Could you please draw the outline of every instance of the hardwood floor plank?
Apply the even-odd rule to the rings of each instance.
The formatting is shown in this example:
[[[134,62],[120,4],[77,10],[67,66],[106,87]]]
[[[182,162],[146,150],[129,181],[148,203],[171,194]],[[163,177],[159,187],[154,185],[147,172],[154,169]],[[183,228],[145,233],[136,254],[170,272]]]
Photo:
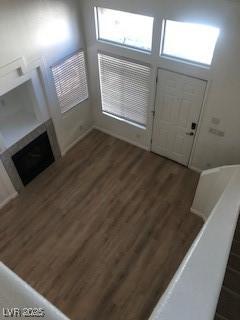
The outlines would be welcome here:
[[[50,167],[25,188],[21,195],[0,211],[0,259],[72,319],[93,320],[146,320],[164,291],[202,225],[201,219],[189,212],[198,180],[198,174],[171,161],[94,130],[85,139],[81,141],[62,159]]]

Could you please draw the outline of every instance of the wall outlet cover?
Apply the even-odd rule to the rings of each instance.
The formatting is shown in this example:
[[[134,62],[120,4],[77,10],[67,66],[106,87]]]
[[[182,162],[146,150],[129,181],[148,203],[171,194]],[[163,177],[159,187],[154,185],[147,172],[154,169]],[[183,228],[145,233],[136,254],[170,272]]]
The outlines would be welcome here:
[[[225,133],[224,131],[218,130],[214,128],[210,127],[209,129],[209,133],[222,137],[224,137]]]

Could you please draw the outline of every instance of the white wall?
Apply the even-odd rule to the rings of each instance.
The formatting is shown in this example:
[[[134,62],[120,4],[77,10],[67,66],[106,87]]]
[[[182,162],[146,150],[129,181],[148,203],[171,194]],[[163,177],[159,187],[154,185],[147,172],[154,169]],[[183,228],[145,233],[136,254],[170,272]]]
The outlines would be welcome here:
[[[12,91],[11,91],[0,97],[0,123],[4,121],[7,118],[11,117],[15,114],[19,112],[27,112],[33,113],[33,110],[30,103],[25,104],[25,100],[27,88],[27,82],[20,87],[18,87]]]
[[[202,169],[227,164],[240,163],[240,128],[239,124],[240,114],[240,69],[239,64],[240,40],[238,32],[240,25],[240,4],[234,1],[222,0],[205,0],[201,1],[181,0],[177,1],[171,0],[136,0],[132,1],[124,0],[120,1],[114,0],[105,1],[101,0],[82,0],[82,17],[86,36],[92,93],[92,102],[95,125],[114,134],[146,148],[150,148],[150,141],[152,121],[150,112],[154,105],[154,94],[155,84],[153,78],[152,85],[153,93],[151,102],[149,106],[149,117],[147,129],[143,130],[130,125],[108,117],[101,114],[96,54],[98,49],[102,49],[111,53],[116,53],[124,56],[151,63],[155,75],[158,67],[166,68],[178,72],[208,80],[208,91],[202,117],[202,122],[196,140],[196,145],[194,149],[190,165],[195,168]],[[161,22],[163,18],[186,21],[204,23],[219,27],[222,31],[216,49],[212,67],[208,69],[166,59],[159,57],[159,52],[161,32]],[[124,48],[96,42],[96,34],[94,26],[94,5],[154,16],[155,20],[153,40],[153,51],[151,55],[146,54]],[[209,133],[210,126],[225,132],[225,137],[220,137]],[[211,121],[213,117],[220,120],[219,125],[212,125]]]
[[[16,196],[16,192],[13,187],[11,182],[3,166],[1,160],[0,162],[0,208],[6,204],[9,201]]]
[[[221,196],[234,175],[239,172],[240,166],[238,165],[231,166],[225,166],[213,169],[203,171],[200,177],[197,189],[195,195],[193,203],[191,208],[191,212],[200,216],[206,221],[207,220],[216,204],[221,197]]]
[[[61,150],[64,152],[69,145],[79,138],[84,131],[88,129],[91,124],[91,112],[88,100],[63,115],[60,112],[55,91],[53,84],[49,67],[67,55],[79,49],[84,47],[84,41],[79,21],[78,7],[74,0],[69,0],[65,1],[61,0],[10,0],[1,0],[0,5],[0,67],[10,63],[16,59],[23,57],[26,62],[39,57],[43,57],[45,62],[45,68],[41,70],[43,74],[49,105],[49,110],[50,114],[53,118]]]

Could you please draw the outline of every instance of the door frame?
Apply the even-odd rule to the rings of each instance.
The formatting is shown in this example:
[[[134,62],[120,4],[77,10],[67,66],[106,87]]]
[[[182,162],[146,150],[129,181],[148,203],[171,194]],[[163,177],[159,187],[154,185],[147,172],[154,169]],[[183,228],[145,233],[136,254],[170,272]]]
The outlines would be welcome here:
[[[207,100],[208,92],[209,94],[210,82],[212,82],[208,79],[205,79],[185,73],[171,70],[171,69],[161,67],[157,67],[156,70],[157,70],[156,75],[156,81],[154,99],[154,107],[152,111],[152,119],[150,147],[150,152],[154,152],[152,149],[153,138],[153,134],[156,110],[156,102],[158,86],[158,75],[160,70],[162,70],[174,73],[188,77],[203,81],[206,83],[206,88],[204,92],[203,100],[201,106],[200,112],[199,114],[197,128],[194,137],[188,162],[186,167],[190,168],[195,171],[200,172],[201,172],[201,170],[191,165],[195,152],[197,145],[198,140],[200,133],[200,129],[202,125],[203,117]]]

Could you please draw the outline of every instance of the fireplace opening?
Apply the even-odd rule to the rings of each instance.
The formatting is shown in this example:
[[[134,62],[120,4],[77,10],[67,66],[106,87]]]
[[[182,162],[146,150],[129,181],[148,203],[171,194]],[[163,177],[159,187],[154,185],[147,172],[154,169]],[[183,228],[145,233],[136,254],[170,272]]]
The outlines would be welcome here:
[[[12,159],[20,177],[22,181],[23,185],[26,185],[38,175],[54,162],[54,157],[49,140],[47,131],[39,136],[34,140],[22,149],[12,156]]]

